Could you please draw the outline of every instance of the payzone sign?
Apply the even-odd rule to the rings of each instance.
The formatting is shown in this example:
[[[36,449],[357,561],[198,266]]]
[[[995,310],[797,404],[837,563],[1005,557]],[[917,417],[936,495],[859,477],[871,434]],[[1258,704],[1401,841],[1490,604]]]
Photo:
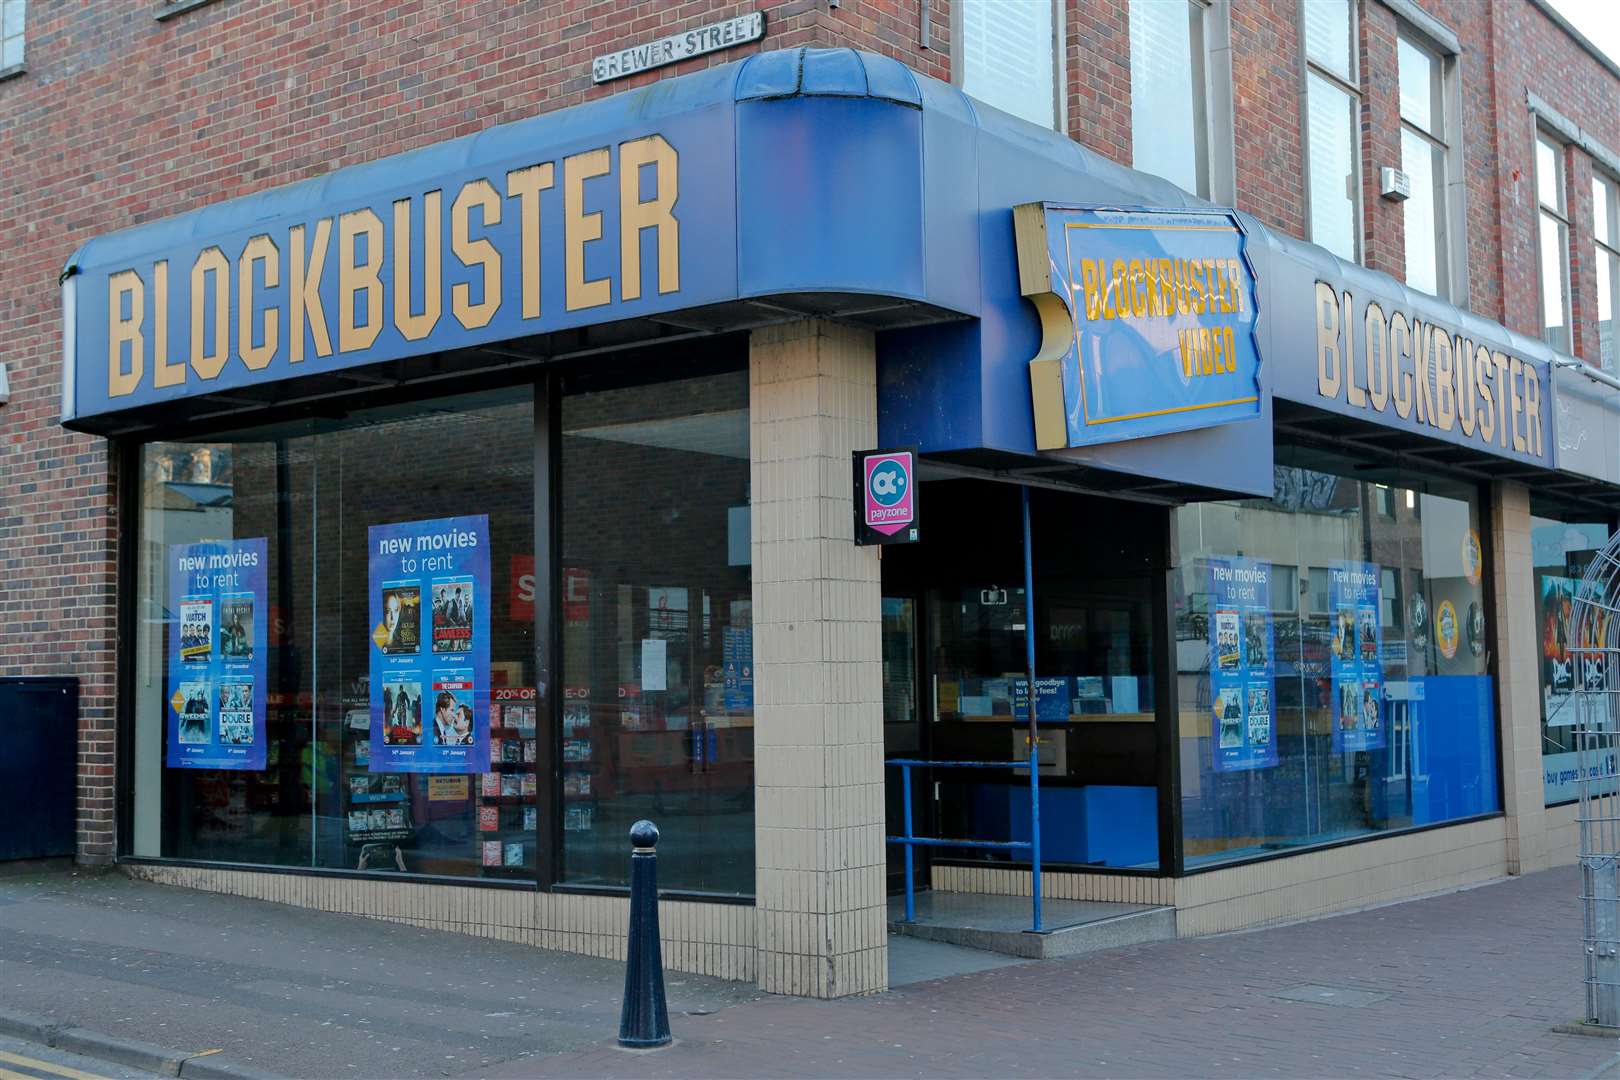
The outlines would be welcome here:
[[[855,509],[854,542],[859,545],[910,542],[920,539],[918,520],[918,496],[916,490],[916,453],[914,449],[890,449],[854,453]]]

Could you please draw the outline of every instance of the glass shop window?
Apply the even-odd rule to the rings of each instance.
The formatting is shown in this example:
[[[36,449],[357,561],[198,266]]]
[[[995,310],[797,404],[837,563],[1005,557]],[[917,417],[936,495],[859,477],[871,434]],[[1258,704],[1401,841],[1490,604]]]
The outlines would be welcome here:
[[[1349,478],[1352,464],[1333,472],[1287,464],[1287,448],[1279,448],[1273,499],[1188,505],[1175,511],[1177,556],[1173,576],[1184,853],[1187,868],[1246,859],[1272,852],[1500,811],[1494,706],[1477,489],[1408,477],[1391,482],[1387,499],[1376,484]],[[1293,567],[1310,567],[1304,586],[1307,602],[1294,612],[1276,594],[1294,587]]]
[[[1608,522],[1579,519],[1573,515],[1567,520],[1531,516],[1532,597],[1536,605],[1537,662],[1545,802],[1549,806],[1578,800],[1578,755],[1574,735],[1577,724],[1591,721],[1590,700],[1577,694],[1591,677],[1601,686],[1602,673],[1572,654],[1573,604],[1583,574],[1611,536]]]
[[[562,880],[571,884],[627,885],[625,835],[636,819],[652,818],[664,832],[660,848],[660,887],[741,895],[754,891],[752,615],[749,540],[749,393],[746,371],[648,385],[600,387],[582,379],[566,384],[561,408],[562,620]]]
[[[544,705],[535,682],[534,607],[522,601],[521,579],[533,571],[534,501],[533,392],[525,386],[381,408],[199,440],[150,443],[141,449],[141,505],[138,525],[133,854],[239,863],[534,880],[543,817],[536,769]]]

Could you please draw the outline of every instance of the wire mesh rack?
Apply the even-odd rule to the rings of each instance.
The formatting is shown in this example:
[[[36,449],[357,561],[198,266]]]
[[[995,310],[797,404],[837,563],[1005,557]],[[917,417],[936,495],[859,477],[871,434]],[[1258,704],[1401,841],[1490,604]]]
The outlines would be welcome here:
[[[1620,724],[1616,724],[1620,700],[1620,537],[1618,533],[1590,562],[1570,598],[1568,619],[1552,611],[1543,628],[1542,656],[1554,667],[1548,721],[1572,726],[1577,752],[1578,810],[1587,1020],[1610,1027],[1620,1027],[1620,782]],[[1556,694],[1560,683],[1569,689],[1568,694]],[[1564,710],[1574,710],[1573,717],[1556,715]]]

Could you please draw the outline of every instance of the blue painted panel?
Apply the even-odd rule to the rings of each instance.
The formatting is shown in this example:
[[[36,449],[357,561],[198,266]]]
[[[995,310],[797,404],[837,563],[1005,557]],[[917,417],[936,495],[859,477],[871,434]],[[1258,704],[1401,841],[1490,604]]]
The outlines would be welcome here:
[[[1093,785],[1083,789],[1086,799],[1087,846],[1092,860],[1109,866],[1157,867],[1159,860],[1157,806],[1157,791],[1154,787]]]
[[[737,235],[742,296],[797,292],[856,292],[922,299],[925,295],[922,206],[921,112],[870,98],[814,97],[743,102],[737,105]]]
[[[1157,792],[1153,787],[1102,785],[1077,787],[1041,787],[1042,864],[1062,862],[1120,867],[1158,866]],[[1028,785],[1004,785],[1010,840],[1030,840],[1030,799]]]
[[[1088,846],[1087,807],[1083,788],[1042,787],[1041,791],[1042,865],[1057,862],[1083,864],[1094,861]],[[1005,785],[1010,831],[1007,839],[1026,842],[1031,839],[1030,820],[1030,790],[1027,784]],[[1028,854],[1020,853],[1016,858],[1025,859]]]
[[[917,445],[931,452],[984,446],[983,391],[980,378],[979,341],[983,323],[975,320],[888,332],[878,338],[878,445]]]
[[[1412,702],[1413,758],[1409,771],[1413,779],[1413,824],[1424,824],[1496,812],[1501,810],[1497,758],[1494,686],[1490,675],[1468,676],[1428,676],[1412,680],[1421,684],[1421,698]]]

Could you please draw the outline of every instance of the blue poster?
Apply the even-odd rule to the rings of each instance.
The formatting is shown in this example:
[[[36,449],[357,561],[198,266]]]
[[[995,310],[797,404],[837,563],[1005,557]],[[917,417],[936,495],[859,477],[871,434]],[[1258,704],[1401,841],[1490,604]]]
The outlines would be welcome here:
[[[1278,764],[1275,723],[1275,654],[1270,598],[1270,563],[1236,556],[1207,559],[1211,597],[1209,616],[1210,689],[1215,735],[1214,765],[1218,770],[1241,770],[1271,767]]]
[[[166,763],[169,767],[262,770],[266,761],[265,729],[267,650],[266,538],[173,545],[169,547],[170,612],[169,629],[168,700],[173,723],[168,724]]]
[[[723,630],[722,663],[724,686],[724,705],[727,713],[751,713],[753,709],[753,684],[752,629],[727,627]]]
[[[1337,560],[1329,566],[1330,592],[1331,673],[1333,726],[1332,741],[1333,751],[1354,751],[1382,748],[1385,744],[1382,632],[1380,614],[1380,570],[1379,564]]]
[[[1055,722],[1068,722],[1071,717],[1071,685],[1068,677],[1036,678],[1036,723]],[[1012,715],[1015,722],[1028,722],[1027,679],[1015,679],[1011,686],[1013,692]]]
[[[489,729],[490,566],[487,516],[477,515],[373,526],[368,531],[370,603],[370,770],[374,772],[468,773],[488,771],[490,758]]]

